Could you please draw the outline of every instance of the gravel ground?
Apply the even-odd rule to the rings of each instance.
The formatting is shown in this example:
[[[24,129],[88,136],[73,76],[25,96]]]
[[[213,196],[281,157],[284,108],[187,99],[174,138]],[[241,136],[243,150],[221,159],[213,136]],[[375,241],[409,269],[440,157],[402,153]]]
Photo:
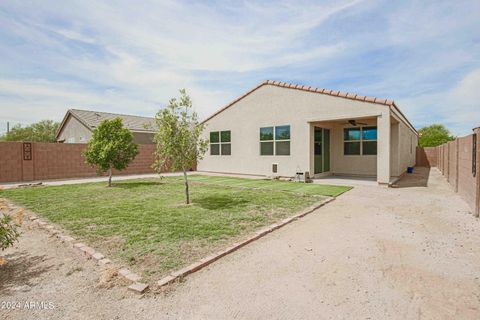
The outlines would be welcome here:
[[[0,318],[17,319],[260,319],[475,319],[480,319],[480,220],[469,214],[469,208],[451,189],[436,169],[431,170],[427,188],[423,179],[426,172],[419,169],[416,174],[403,180],[395,190],[368,186],[358,186],[316,212],[273,233],[216,262],[209,267],[187,277],[184,283],[178,284],[161,293],[141,296],[128,292],[119,280],[114,280],[115,286],[109,289],[96,287],[102,274],[101,269],[68,247],[47,236],[43,231],[26,230],[18,244],[2,253],[10,262],[0,268],[0,303],[13,302],[21,305],[20,309],[12,310],[0,309]],[[47,309],[25,309],[24,302],[46,302]]]

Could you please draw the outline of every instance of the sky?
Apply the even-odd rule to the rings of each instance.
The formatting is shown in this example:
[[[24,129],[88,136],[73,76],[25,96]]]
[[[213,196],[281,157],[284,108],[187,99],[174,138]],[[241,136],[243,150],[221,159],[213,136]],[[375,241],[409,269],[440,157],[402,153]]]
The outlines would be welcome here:
[[[152,116],[184,87],[190,95],[200,118],[204,118],[261,82],[268,79],[349,92],[394,100],[417,129],[435,123],[443,123],[456,135],[465,135],[480,124],[480,1],[383,1],[369,0],[309,1],[103,1],[96,0],[43,1],[17,1],[1,0],[0,5],[0,134],[6,130],[6,122],[26,124],[45,119],[60,121],[69,107],[148,116]]]

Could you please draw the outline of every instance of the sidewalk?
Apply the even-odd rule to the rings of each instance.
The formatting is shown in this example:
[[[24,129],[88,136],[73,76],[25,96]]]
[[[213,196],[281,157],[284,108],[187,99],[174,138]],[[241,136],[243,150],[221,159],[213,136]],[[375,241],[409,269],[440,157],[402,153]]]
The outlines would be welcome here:
[[[0,189],[4,189],[15,188],[19,186],[32,185],[38,184],[40,183],[45,186],[53,186],[75,184],[90,183],[97,182],[108,181],[108,176],[100,176],[98,177],[76,178],[69,179],[49,180],[45,180],[11,183],[6,183],[0,184]],[[161,175],[153,173],[151,174],[120,175],[114,176],[112,178],[112,182],[119,181],[134,179],[155,178]],[[162,173],[161,176],[179,176],[184,174],[182,173],[176,173]],[[193,174],[190,171],[189,174]]]

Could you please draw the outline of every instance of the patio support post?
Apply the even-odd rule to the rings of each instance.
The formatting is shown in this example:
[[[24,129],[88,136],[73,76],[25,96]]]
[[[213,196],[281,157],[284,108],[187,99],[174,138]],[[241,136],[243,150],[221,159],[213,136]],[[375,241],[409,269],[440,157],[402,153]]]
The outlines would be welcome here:
[[[377,141],[377,180],[378,184],[388,186],[390,182],[390,142],[391,130],[390,109],[382,113],[382,115],[378,116],[377,121],[378,134]]]

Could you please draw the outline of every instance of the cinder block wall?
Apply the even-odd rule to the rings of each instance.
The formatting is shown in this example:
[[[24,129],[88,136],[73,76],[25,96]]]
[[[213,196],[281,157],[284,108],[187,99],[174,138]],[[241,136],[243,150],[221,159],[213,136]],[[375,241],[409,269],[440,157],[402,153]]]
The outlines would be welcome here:
[[[457,139],[459,144],[458,163],[458,192],[469,204],[473,208],[475,207],[476,189],[479,187],[476,182],[476,176],[474,176],[472,170],[473,168],[472,155],[473,137],[472,135],[464,137]],[[478,170],[478,162],[477,160],[477,172]]]
[[[23,176],[22,167],[22,143],[16,142],[0,142],[0,182],[21,181]]]
[[[416,150],[416,166],[425,167],[433,167],[437,166],[438,160],[437,162],[438,155],[437,148],[427,147],[428,148],[417,147]]]
[[[72,178],[97,176],[96,170],[86,164],[83,154],[87,144],[36,143],[31,143],[32,149],[31,156],[31,160],[24,160],[23,142],[0,142],[0,182],[15,182],[39,180]],[[139,145],[139,153],[129,166],[128,168],[120,172],[114,172],[114,174],[132,174],[153,173],[151,166],[154,160],[154,155],[155,145],[151,144]]]
[[[467,136],[458,138],[455,140],[434,148],[421,148],[417,149],[417,166],[436,166],[441,172],[455,191],[459,193],[471,207],[474,214],[478,217],[480,213],[480,127],[473,130],[477,135],[472,134]],[[475,139],[477,144],[476,151],[473,147]],[[477,154],[474,158],[474,152]]]

